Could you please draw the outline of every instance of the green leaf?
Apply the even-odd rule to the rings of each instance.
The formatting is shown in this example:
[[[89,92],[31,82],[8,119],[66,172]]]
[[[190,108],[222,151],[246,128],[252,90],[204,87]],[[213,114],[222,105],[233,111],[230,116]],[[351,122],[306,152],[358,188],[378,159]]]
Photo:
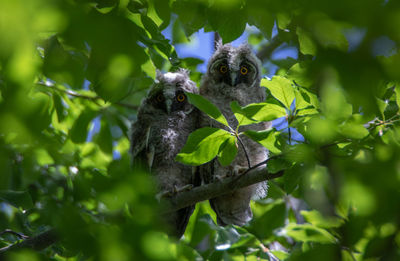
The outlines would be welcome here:
[[[290,16],[288,13],[283,13],[281,12],[276,14],[278,27],[282,30],[286,29],[288,25],[289,25],[291,21],[291,17]]]
[[[32,199],[29,193],[25,191],[24,191],[23,191],[2,190],[1,192],[0,190],[0,199],[18,208],[20,207],[24,209],[28,209],[33,208],[33,204]]]
[[[326,229],[319,228],[309,224],[297,224],[291,223],[286,226],[285,231],[288,236],[293,238],[295,241],[306,242],[328,243],[332,243],[336,242],[336,241],[335,237],[325,230]]]
[[[378,98],[376,98],[376,100],[379,111],[381,114],[382,119],[385,120],[385,115],[384,113],[388,105],[389,104],[384,101]],[[397,102],[397,97],[396,100]],[[397,93],[396,94],[397,96]]]
[[[285,170],[291,167],[292,163],[282,158],[273,158],[269,160],[267,164],[267,168],[269,173],[277,173],[280,171]]]
[[[333,81],[332,83],[326,85],[322,91],[322,97],[321,108],[322,112],[327,116],[325,117],[335,120],[345,120],[351,116],[353,112],[353,106],[347,102],[344,90],[337,86],[337,83]]]
[[[345,27],[344,24],[330,19],[325,15],[321,13],[316,13],[310,16],[313,21],[310,27],[313,34],[314,39],[319,42],[320,45],[326,48],[333,48],[337,49],[341,51],[348,51],[348,43],[346,38],[343,32]]]
[[[87,110],[81,113],[78,118],[74,123],[71,129],[69,134],[71,139],[74,143],[81,143],[85,142],[87,137],[88,129],[89,124],[94,117],[95,115],[93,111]]]
[[[299,110],[304,109],[312,105],[306,101],[303,97],[299,90],[294,90],[295,94],[295,104],[296,110]]]
[[[62,101],[60,95],[59,95],[55,93],[51,96],[53,96],[54,107],[57,114],[57,119],[59,123],[63,121],[65,117],[64,113],[64,109],[65,109],[63,105],[62,106]]]
[[[207,20],[206,17],[206,7],[203,2],[197,1],[185,1],[179,0],[173,2],[172,6],[173,12],[177,14],[180,21],[181,21],[185,31],[185,33],[188,37],[194,33],[204,26]]]
[[[270,81],[266,79],[262,79],[261,84],[263,86],[270,90],[271,94],[278,100],[289,110],[292,103],[295,97],[294,89],[289,79],[279,76],[274,76]]]
[[[281,150],[277,148],[275,144],[277,141],[277,137],[280,133],[274,129],[270,129],[270,130],[257,131],[249,130],[245,131],[244,134],[253,140],[257,142],[268,149],[271,153],[277,154],[281,153]]]
[[[237,154],[238,150],[237,139],[236,137],[231,135],[225,141],[220,147],[220,151],[218,157],[218,159],[222,166],[227,166],[233,161]]]
[[[212,118],[221,123],[224,125],[229,127],[227,120],[217,107],[205,98],[200,95],[195,94],[191,93],[186,93],[187,97],[189,98],[189,102],[205,113]]]
[[[235,116],[238,122],[238,127],[240,126],[247,125],[255,123],[257,123],[257,121],[251,119],[251,116],[247,115],[246,113],[241,107],[238,103],[237,101],[232,101],[230,105],[231,109]]]
[[[175,160],[185,164],[192,165],[200,165],[210,161],[217,156],[220,151],[220,147],[228,139],[232,136],[228,131],[216,128],[206,127],[197,130],[190,134],[186,143],[179,154],[176,156]],[[223,160],[225,160],[225,158],[230,156],[226,155]]]
[[[298,116],[302,116],[311,115],[317,114],[320,112],[311,106],[310,107],[302,109],[299,110],[296,115]]]
[[[232,41],[240,37],[243,33],[246,27],[247,17],[245,10],[238,4],[234,2],[228,5],[220,3],[219,4],[217,0],[212,7],[207,10],[207,14],[208,22],[211,26],[214,31],[218,32],[222,39],[224,44]]]
[[[170,22],[171,13],[171,9],[169,5],[169,1],[161,0],[155,0],[154,3],[154,8],[158,16],[163,20],[163,24],[161,25],[160,26],[161,31],[162,30],[166,28]]]
[[[367,129],[361,124],[359,124],[352,122],[347,122],[339,126],[338,131],[341,134],[346,137],[353,139],[362,139],[368,135],[369,133]]]
[[[113,146],[112,141],[113,141],[110,127],[108,119],[104,117],[102,117],[101,122],[101,126],[100,131],[97,136],[96,134],[95,140],[97,144],[98,143],[101,150],[106,153],[111,154],[112,154]]]
[[[254,212],[255,218],[251,221],[249,231],[256,235],[260,239],[266,239],[270,238],[273,234],[274,230],[281,227],[285,225],[286,208],[285,204],[282,200],[278,200],[268,204],[261,202],[257,202],[255,205],[256,207]]]
[[[300,212],[307,222],[311,223],[311,224],[321,228],[336,228],[341,226],[344,222],[344,220],[337,217],[332,216],[330,217],[326,217],[322,216],[322,214],[316,210],[312,210],[308,211],[302,211]]]
[[[287,194],[291,194],[299,185],[300,178],[303,176],[304,172],[299,164],[295,164],[295,165],[285,171],[285,175],[283,176],[284,184],[284,189]]]
[[[310,55],[315,55],[317,50],[317,49],[316,45],[312,39],[311,35],[298,26],[296,32],[296,33],[298,36],[299,43],[300,45],[300,49],[301,53],[305,54],[305,55],[309,54]]]
[[[309,63],[305,62],[295,63],[286,73],[286,78],[292,80],[298,85],[302,87],[308,87],[312,85],[313,83],[313,77],[311,77],[308,73],[308,71]]]
[[[260,103],[250,104],[242,108],[243,114],[247,116],[249,118],[259,121],[270,121],[287,115],[286,109],[284,107],[274,104],[266,102],[267,103]]]
[[[251,25],[255,25],[263,34],[267,39],[271,38],[272,31],[274,24],[275,21],[273,12],[269,12],[268,3],[261,1],[247,1],[249,17],[248,22]]]

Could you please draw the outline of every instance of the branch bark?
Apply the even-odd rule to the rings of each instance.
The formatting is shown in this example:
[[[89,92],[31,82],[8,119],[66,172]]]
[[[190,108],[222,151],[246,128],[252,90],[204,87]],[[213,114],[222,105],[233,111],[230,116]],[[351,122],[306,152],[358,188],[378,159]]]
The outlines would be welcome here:
[[[55,230],[54,229],[50,229],[46,231],[33,237],[30,237],[22,241],[15,244],[4,247],[0,249],[0,259],[3,254],[8,251],[17,250],[21,249],[28,248],[39,251],[44,249],[57,242],[59,239]]]
[[[213,183],[196,187],[189,191],[181,192],[173,197],[163,199],[164,207],[163,212],[166,213],[175,211],[202,201],[206,200],[226,194],[238,189],[254,184],[267,180],[271,180],[283,176],[284,170],[274,174],[268,173],[266,165],[267,161],[276,157],[272,157],[267,160],[252,167],[242,174],[241,175],[229,177]],[[36,236],[28,238],[17,243],[0,249],[0,259],[7,251],[17,250],[26,248],[36,250],[42,250],[57,242],[59,239],[55,229],[50,229]]]
[[[281,45],[284,41],[280,38],[278,34],[272,38],[267,45],[266,45],[257,53],[257,57],[262,61],[269,59],[270,59],[272,52]]]
[[[164,212],[166,213],[176,211],[180,209],[194,204],[199,202],[220,196],[241,188],[267,180],[271,180],[283,176],[284,170],[274,174],[269,174],[265,165],[264,167],[260,168],[255,168],[250,170],[239,176],[234,176],[226,178],[220,181],[209,184],[196,187],[189,191],[185,192],[181,192],[173,197],[164,200],[166,206]]]

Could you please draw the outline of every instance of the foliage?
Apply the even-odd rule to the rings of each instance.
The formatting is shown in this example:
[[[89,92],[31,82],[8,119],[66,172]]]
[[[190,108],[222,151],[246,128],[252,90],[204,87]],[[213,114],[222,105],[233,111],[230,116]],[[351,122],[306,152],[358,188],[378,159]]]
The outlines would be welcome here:
[[[5,253],[5,260],[244,260],[394,260],[399,258],[400,234],[399,230],[400,142],[400,56],[397,45],[400,41],[400,3],[395,0],[318,1],[314,0],[257,1],[157,0],[58,0],[4,0],[0,9],[0,153],[0,232],[8,229],[31,237],[53,227],[59,230],[61,241],[42,251],[27,250]],[[269,149],[274,158],[267,164],[270,172],[285,170],[283,177],[269,182],[269,196],[253,203],[254,219],[245,227],[220,227],[215,224],[215,217],[207,202],[198,204],[183,238],[179,241],[167,237],[159,220],[153,185],[147,173],[134,172],[130,169],[128,132],[130,120],[134,120],[137,107],[155,76],[155,69],[172,70],[178,67],[189,68],[198,84],[201,74],[195,67],[202,62],[195,58],[179,58],[172,44],[185,42],[200,29],[219,32],[224,42],[229,42],[241,36],[248,24],[260,29],[249,34],[249,41],[258,51],[268,74],[272,64],[278,68],[273,78],[261,80],[269,96],[265,102],[241,107],[236,102],[230,105],[241,125],[279,119],[286,123],[285,127],[266,131],[241,133],[237,130],[201,129],[193,133],[178,159],[196,166],[218,156],[222,164],[228,164],[234,158],[239,136],[246,135]],[[205,101],[193,95],[191,101],[211,116],[226,124],[221,114]],[[0,234],[0,248],[16,243],[20,238],[17,233],[5,232]],[[298,53],[298,58],[276,59],[279,48],[294,47]],[[172,39],[166,39],[161,32],[171,24],[173,31]],[[277,42],[276,50],[267,50]]]

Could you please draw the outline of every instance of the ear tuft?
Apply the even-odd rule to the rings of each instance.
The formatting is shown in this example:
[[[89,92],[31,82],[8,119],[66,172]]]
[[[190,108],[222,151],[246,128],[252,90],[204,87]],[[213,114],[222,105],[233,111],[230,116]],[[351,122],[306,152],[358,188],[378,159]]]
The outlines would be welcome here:
[[[155,81],[156,83],[160,82],[163,76],[162,72],[160,70],[156,69],[156,77]]]
[[[183,68],[179,68],[177,71],[177,73],[179,73],[189,78],[190,72],[190,70]]]

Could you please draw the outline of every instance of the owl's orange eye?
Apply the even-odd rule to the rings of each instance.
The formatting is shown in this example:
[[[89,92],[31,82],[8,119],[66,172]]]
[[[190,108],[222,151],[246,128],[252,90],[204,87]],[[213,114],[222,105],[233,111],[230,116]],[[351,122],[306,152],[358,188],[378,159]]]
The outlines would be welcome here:
[[[240,70],[240,72],[242,75],[246,75],[248,73],[248,69],[244,66],[242,66]]]
[[[176,100],[179,102],[183,102],[186,98],[186,96],[185,95],[181,93],[182,94],[178,94],[176,97]]]
[[[156,96],[156,100],[159,102],[162,102],[164,98],[162,94],[160,94]]]
[[[228,67],[226,65],[222,65],[219,67],[219,71],[223,74],[224,74],[228,71]]]

